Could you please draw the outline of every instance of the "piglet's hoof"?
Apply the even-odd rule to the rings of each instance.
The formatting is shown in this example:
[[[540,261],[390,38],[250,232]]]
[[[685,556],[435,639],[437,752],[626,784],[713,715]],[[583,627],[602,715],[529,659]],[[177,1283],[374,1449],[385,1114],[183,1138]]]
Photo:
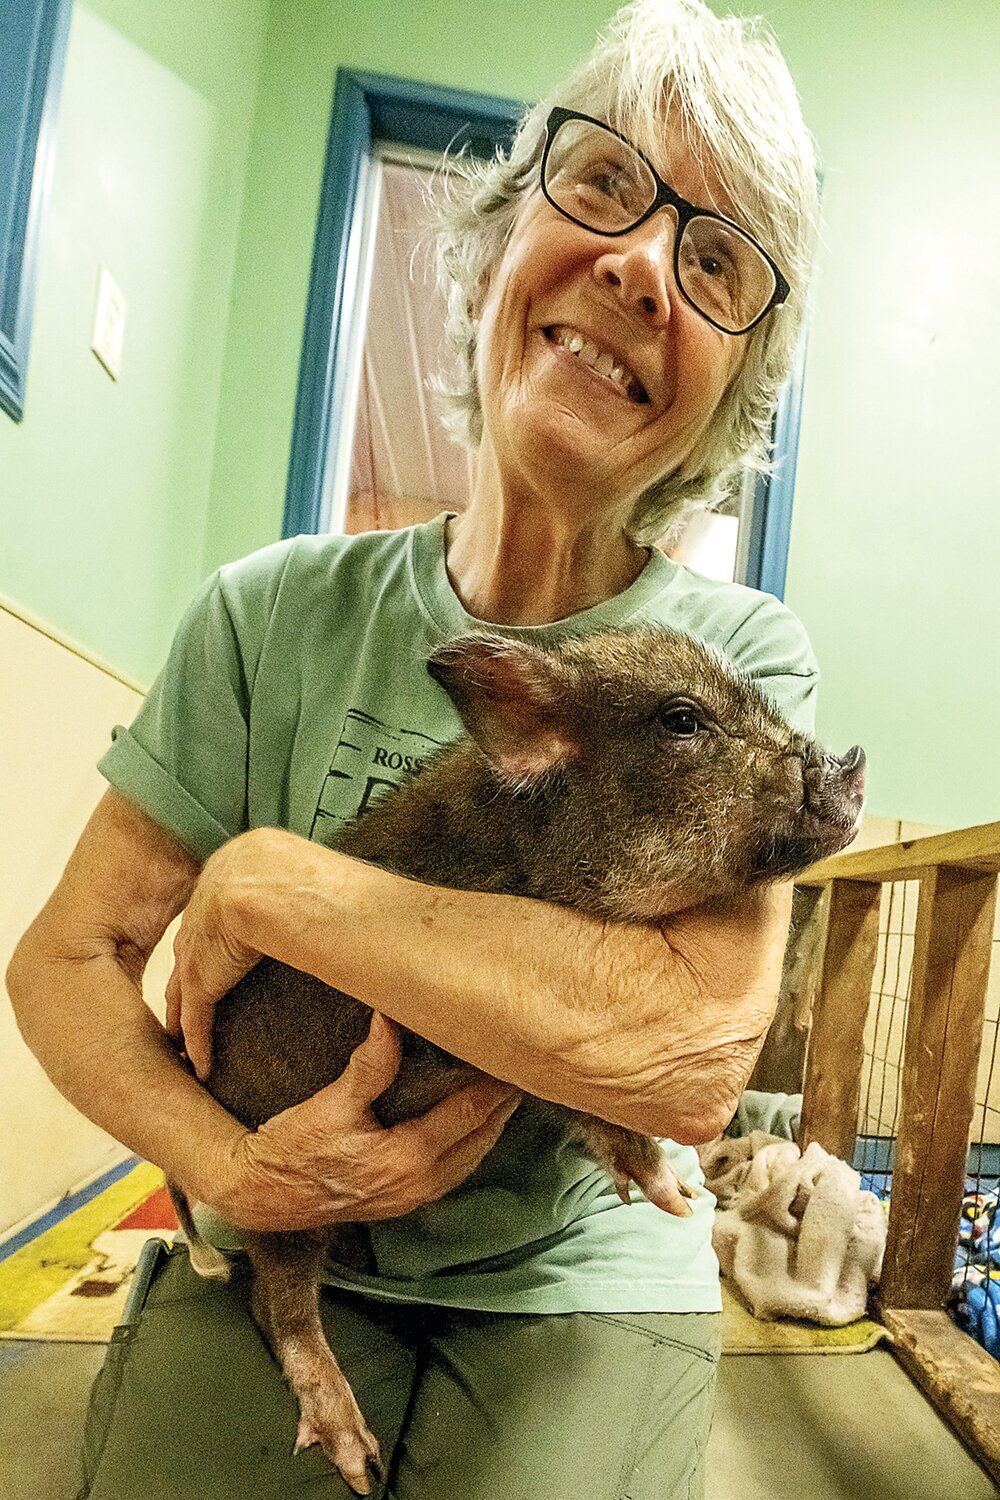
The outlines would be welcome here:
[[[352,1399],[353,1412],[337,1418],[328,1410],[322,1411],[322,1399],[308,1401],[310,1409],[308,1416],[304,1401],[296,1437],[295,1454],[318,1443],[327,1457],[339,1471],[346,1482],[355,1493],[363,1496],[371,1493],[372,1479],[380,1479],[383,1474],[379,1444],[368,1428]]]
[[[696,1198],[695,1192],[677,1176],[664,1158],[654,1170],[643,1174],[638,1183],[644,1195],[651,1203],[674,1216],[687,1217],[693,1213],[690,1201]]]

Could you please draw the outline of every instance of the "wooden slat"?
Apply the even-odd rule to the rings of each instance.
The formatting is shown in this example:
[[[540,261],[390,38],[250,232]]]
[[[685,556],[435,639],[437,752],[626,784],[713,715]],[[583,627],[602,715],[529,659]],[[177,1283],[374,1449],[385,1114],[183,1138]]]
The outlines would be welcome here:
[[[863,1040],[877,950],[881,885],[851,881],[832,883],[821,978],[814,1006],[807,1058],[800,1140],[803,1149],[814,1140],[826,1150],[850,1162],[854,1152],[862,1066],[864,1061]]]
[[[988,981],[997,883],[996,876],[943,867],[931,871],[921,885],[904,1050],[900,1122],[895,1152],[887,1244],[880,1289],[881,1305],[894,1308],[940,1308],[949,1292],[962,1197]]]
[[[886,1310],[882,1316],[893,1340],[893,1352],[994,1480],[1000,1485],[1000,1364],[955,1325],[944,1311]]]
[[[795,886],[791,926],[785,954],[776,1011],[758,1059],[747,1085],[749,1089],[770,1092],[798,1093],[802,1091],[812,1005],[819,974],[819,959],[825,939],[827,902],[825,889]]]
[[[839,855],[820,862],[796,878],[796,883],[810,885],[821,884],[833,878],[882,881],[917,877],[934,865],[945,864],[994,874],[1000,872],[1000,821],[976,827]]]

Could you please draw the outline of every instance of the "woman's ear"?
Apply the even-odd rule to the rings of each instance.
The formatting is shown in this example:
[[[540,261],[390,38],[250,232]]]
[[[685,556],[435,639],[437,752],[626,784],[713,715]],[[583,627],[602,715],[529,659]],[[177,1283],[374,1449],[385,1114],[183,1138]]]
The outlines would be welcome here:
[[[484,307],[490,284],[490,278],[488,272],[482,272],[477,280],[467,303],[467,315],[471,323],[478,324]]]

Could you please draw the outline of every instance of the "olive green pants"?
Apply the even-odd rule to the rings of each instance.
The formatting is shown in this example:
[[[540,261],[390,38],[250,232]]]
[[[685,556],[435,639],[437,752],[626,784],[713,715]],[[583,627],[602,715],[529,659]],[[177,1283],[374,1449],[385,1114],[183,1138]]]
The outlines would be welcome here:
[[[716,1314],[492,1314],[389,1304],[326,1288],[323,1313],[328,1335],[386,1460],[388,1475],[378,1500],[677,1500],[701,1497],[719,1342]],[[116,1332],[92,1395],[85,1438],[83,1500],[290,1500],[306,1496],[345,1500],[353,1494],[317,1447],[293,1457],[296,1406],[247,1311],[245,1275],[238,1266],[228,1286],[203,1280],[192,1273],[184,1250],[177,1248],[147,1270],[148,1287],[132,1299],[126,1321]]]

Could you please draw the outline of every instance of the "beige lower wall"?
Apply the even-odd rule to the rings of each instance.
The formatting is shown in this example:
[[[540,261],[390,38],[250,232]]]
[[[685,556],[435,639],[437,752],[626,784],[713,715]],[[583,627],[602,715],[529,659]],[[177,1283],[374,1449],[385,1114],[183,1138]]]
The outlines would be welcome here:
[[[141,700],[140,693],[4,607],[0,611],[0,977],[19,937],[49,895],[105,785],[95,767],[114,723],[130,721]],[[20,1038],[5,990],[0,1001],[0,1235],[123,1156],[123,1149],[60,1097]],[[149,992],[155,1005],[165,979],[169,951],[162,943],[149,972]]]

